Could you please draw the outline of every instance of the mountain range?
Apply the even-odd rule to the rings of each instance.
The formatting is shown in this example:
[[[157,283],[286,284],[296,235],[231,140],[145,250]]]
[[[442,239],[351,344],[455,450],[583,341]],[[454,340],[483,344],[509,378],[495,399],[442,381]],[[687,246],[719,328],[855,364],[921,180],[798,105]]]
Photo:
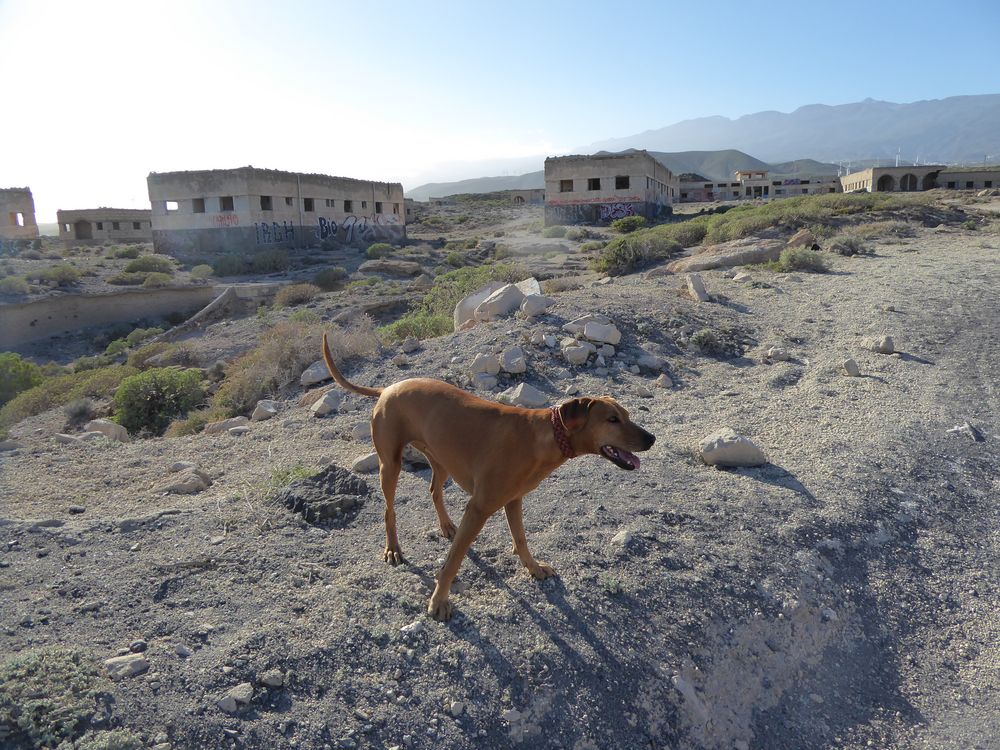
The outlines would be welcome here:
[[[708,178],[723,179],[737,169],[765,168],[780,174],[836,173],[837,162],[860,169],[873,163],[891,164],[899,154],[902,163],[969,163],[1000,162],[1000,93],[953,97],[902,104],[866,99],[860,102],[833,106],[818,104],[803,106],[790,113],[764,111],[733,119],[715,116],[685,120],[668,126],[624,137],[603,140],[573,150],[578,153],[614,152],[639,147],[653,152],[676,173],[698,173]],[[408,197],[423,200],[432,195],[543,187],[542,171],[534,171],[519,175],[478,178],[422,185],[407,192]],[[495,171],[506,171],[499,162],[494,164]]]

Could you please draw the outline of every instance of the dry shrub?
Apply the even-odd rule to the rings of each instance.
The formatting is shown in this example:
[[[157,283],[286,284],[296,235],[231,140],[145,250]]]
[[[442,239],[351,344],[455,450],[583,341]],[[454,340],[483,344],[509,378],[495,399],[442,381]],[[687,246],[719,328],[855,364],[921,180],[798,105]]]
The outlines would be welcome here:
[[[883,238],[906,238],[915,236],[915,228],[906,222],[898,221],[878,221],[874,222],[867,222],[845,229],[844,233],[862,239],[873,240]]]
[[[215,413],[225,416],[248,414],[260,399],[276,396],[283,389],[293,383],[297,383],[302,371],[321,356],[321,341],[325,326],[318,323],[284,321],[265,331],[258,345],[238,358],[228,367],[226,376],[213,400],[212,408]],[[361,316],[345,329],[334,328],[329,337],[331,350],[337,362],[374,351],[378,343],[372,320],[366,316]]]
[[[550,294],[578,289],[582,286],[582,280],[578,277],[574,277],[566,276],[564,277],[559,277],[546,280],[541,283],[543,293]]]
[[[275,307],[287,307],[305,303],[310,301],[323,291],[317,286],[309,283],[303,283],[301,284],[293,284],[282,287],[277,293],[275,299]]]

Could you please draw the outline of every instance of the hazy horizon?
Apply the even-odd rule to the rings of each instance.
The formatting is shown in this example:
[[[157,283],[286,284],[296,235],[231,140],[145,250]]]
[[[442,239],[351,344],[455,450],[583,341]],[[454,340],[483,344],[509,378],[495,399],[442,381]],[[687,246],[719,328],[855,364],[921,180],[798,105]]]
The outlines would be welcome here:
[[[56,208],[148,207],[145,178],[149,172],[253,166],[400,182],[405,186],[482,176],[473,170],[495,162],[510,165],[698,117],[717,115],[733,118],[767,109],[788,112],[809,104],[841,104],[871,98],[903,103],[966,94],[997,93],[991,36],[1000,25],[1000,6],[990,2],[926,3],[840,3],[835,9],[782,2],[763,8],[723,2],[708,10],[639,1],[618,19],[603,5],[561,2],[479,7],[456,2],[384,3],[376,9],[338,3],[292,2],[277,8],[264,2],[156,5],[106,1],[89,3],[0,1],[0,67],[23,74],[9,94],[0,187],[32,187],[39,223],[54,222]]]

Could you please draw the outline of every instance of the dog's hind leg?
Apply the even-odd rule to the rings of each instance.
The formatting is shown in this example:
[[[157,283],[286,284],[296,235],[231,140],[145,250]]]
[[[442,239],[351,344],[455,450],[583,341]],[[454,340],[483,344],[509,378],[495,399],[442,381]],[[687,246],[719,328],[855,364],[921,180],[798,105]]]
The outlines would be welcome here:
[[[522,498],[517,498],[508,503],[505,507],[507,521],[513,541],[513,550],[530,574],[537,579],[545,579],[556,575],[555,570],[550,566],[534,559],[528,547],[523,522]]]
[[[449,600],[450,588],[467,552],[491,513],[484,512],[478,509],[485,503],[474,493],[467,506],[453,540],[444,564],[438,576],[436,586],[429,602],[427,612],[436,620],[449,620],[452,614],[452,606]]]
[[[382,430],[378,430],[377,424],[373,419],[373,439],[380,461],[380,482],[385,500],[385,514],[386,540],[384,554],[384,560],[394,565],[401,563],[403,559],[402,551],[398,539],[394,506],[395,495],[402,464],[402,455],[403,445],[393,445],[386,440]]]
[[[454,538],[456,531],[456,527],[450,518],[444,503],[443,489],[449,475],[446,469],[438,462],[428,457],[432,468],[431,495],[438,518],[442,535],[450,540]]]

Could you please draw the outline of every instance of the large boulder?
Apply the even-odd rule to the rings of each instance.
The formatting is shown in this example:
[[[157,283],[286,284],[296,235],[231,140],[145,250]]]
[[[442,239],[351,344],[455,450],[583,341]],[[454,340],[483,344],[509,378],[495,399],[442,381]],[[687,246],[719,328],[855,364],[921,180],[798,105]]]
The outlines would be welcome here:
[[[344,393],[341,391],[334,391],[332,390],[327,392],[309,408],[314,417],[322,417],[334,412],[338,411],[341,404],[344,398]]]
[[[802,228],[790,238],[786,244],[786,247],[802,247],[811,248],[816,242],[816,238],[812,232],[806,228]]]
[[[528,408],[539,408],[548,404],[548,397],[543,393],[529,384],[522,383],[501,393],[496,397],[499,401],[513,405]]]
[[[586,339],[612,345],[617,345],[621,339],[621,333],[613,323],[607,323],[607,324],[595,321],[589,321],[584,325],[583,334]]]
[[[495,281],[491,281],[465,297],[456,306],[453,315],[454,328],[459,331],[466,322],[475,320],[474,314],[477,307],[492,294],[499,289],[506,285],[501,282]]]
[[[382,259],[375,259],[366,261],[359,266],[358,270],[363,273],[380,273],[395,276],[415,276],[421,273],[422,269],[419,263],[395,259],[384,258]]]
[[[250,417],[251,421],[255,422],[268,420],[277,415],[279,408],[279,402],[272,400],[266,399],[258,401]]]
[[[552,298],[539,294],[528,294],[523,300],[520,308],[522,313],[527,317],[533,317],[539,315],[543,312],[555,302]]]
[[[100,432],[110,440],[121,442],[128,442],[130,437],[125,427],[109,420],[103,419],[96,419],[87,423],[84,430],[88,432]]]
[[[232,428],[248,425],[250,420],[244,416],[239,416],[206,424],[202,432],[207,435],[216,434],[227,432]]]
[[[204,490],[212,485],[212,481],[206,473],[197,468],[182,471],[168,482],[156,488],[157,494],[195,494]]]
[[[785,245],[778,240],[744,239],[707,247],[697,254],[676,260],[667,265],[666,269],[673,273],[683,273],[707,270],[717,268],[761,263],[777,259]]]
[[[767,459],[763,451],[748,439],[737,434],[733,429],[726,427],[718,430],[701,439],[698,445],[698,455],[705,464],[726,467],[749,466],[758,466],[767,463]]]
[[[533,276],[518,282],[514,285],[526,296],[533,295],[541,295],[541,290],[539,282]]]
[[[497,375],[501,366],[500,360],[496,355],[481,353],[475,356],[470,366],[470,374],[485,373],[489,375]]]
[[[332,379],[329,370],[323,360],[318,360],[307,368],[302,374],[300,378],[300,385],[307,386],[316,384]]]
[[[478,322],[491,321],[509,315],[518,309],[524,299],[525,295],[516,285],[508,284],[495,291],[474,309],[474,317]]]
[[[697,273],[691,273],[686,277],[688,295],[693,299],[700,302],[708,302],[710,299],[701,276]]]

